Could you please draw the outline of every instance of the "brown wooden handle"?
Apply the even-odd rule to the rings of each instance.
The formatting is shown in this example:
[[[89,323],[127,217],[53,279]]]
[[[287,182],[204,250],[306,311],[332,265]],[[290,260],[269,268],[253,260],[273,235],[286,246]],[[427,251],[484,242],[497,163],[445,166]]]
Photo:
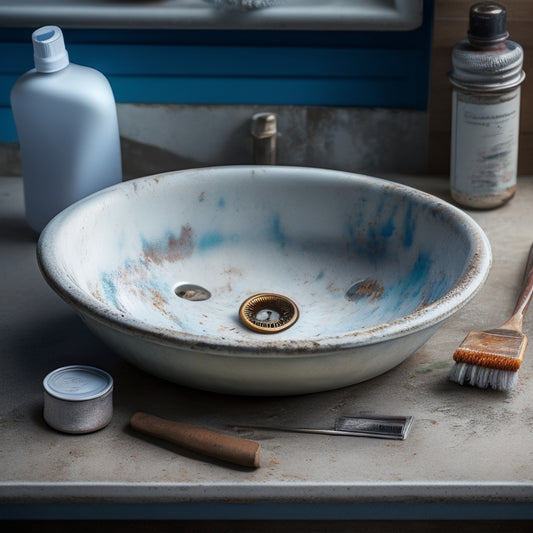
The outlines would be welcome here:
[[[258,442],[228,436],[190,424],[167,420],[147,413],[137,412],[130,418],[130,423],[133,428],[143,433],[163,439],[200,454],[248,467],[259,467],[260,446]]]
[[[533,296],[533,244],[530,248],[528,256],[521,288],[515,308],[513,312],[512,316],[506,324],[520,331],[522,330],[522,323],[526,312]]]

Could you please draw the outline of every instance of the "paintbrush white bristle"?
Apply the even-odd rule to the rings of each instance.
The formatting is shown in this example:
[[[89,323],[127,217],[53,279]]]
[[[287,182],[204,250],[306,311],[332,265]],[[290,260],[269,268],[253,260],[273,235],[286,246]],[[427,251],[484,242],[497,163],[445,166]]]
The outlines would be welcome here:
[[[518,379],[518,373],[514,371],[503,370],[459,362],[453,366],[448,379],[461,385],[468,384],[480,388],[485,389],[489,387],[499,391],[507,391],[511,390],[516,386]]]

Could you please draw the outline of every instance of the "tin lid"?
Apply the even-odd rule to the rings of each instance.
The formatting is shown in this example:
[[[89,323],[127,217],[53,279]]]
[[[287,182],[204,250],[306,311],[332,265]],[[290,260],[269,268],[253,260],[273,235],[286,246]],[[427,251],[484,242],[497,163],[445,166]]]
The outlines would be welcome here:
[[[505,41],[504,46],[489,53],[479,51],[471,46],[466,39],[454,45],[452,52],[452,70],[449,74],[449,78],[452,84],[460,88],[487,91],[507,90],[520,85],[525,78],[525,74],[522,69],[524,54],[522,47],[517,43],[509,40]]]
[[[90,400],[102,396],[112,389],[113,385],[113,379],[108,373],[100,369],[94,367],[82,365],[73,365],[56,369],[47,375],[43,381],[43,386],[47,393],[56,398],[64,400],[75,401],[79,401]]]

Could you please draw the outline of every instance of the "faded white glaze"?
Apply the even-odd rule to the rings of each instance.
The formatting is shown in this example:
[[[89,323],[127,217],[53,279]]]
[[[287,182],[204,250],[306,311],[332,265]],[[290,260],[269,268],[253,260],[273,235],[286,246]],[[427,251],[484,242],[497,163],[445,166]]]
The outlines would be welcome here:
[[[111,187],[75,204],[57,216],[42,233],[37,251],[43,274],[55,290],[77,309],[91,329],[130,362],[153,374],[186,385],[222,392],[264,395],[312,392],[348,385],[377,376],[405,360],[431,336],[442,321],[466,304],[484,284],[491,262],[490,246],[484,233],[468,215],[437,198],[391,182],[348,173],[311,168],[242,166],[189,170],[142,178]],[[246,328],[239,320],[239,307],[246,298],[262,291],[285,295],[296,303],[301,314],[296,324],[282,332],[266,336]],[[175,288],[184,284],[198,285],[211,293],[210,298],[196,302],[176,296]]]

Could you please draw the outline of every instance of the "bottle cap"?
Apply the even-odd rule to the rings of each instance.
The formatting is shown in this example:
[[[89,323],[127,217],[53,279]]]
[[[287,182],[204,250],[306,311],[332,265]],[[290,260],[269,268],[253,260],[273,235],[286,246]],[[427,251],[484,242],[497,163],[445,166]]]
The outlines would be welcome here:
[[[505,7],[495,2],[486,1],[472,5],[469,14],[469,25],[468,38],[474,44],[491,44],[501,42],[508,38],[509,34],[506,28],[506,21],[507,13]]]
[[[38,72],[51,73],[63,69],[69,64],[69,58],[65,46],[63,35],[61,29],[56,26],[45,26],[35,30],[32,34],[32,40],[33,46],[35,67]]]

